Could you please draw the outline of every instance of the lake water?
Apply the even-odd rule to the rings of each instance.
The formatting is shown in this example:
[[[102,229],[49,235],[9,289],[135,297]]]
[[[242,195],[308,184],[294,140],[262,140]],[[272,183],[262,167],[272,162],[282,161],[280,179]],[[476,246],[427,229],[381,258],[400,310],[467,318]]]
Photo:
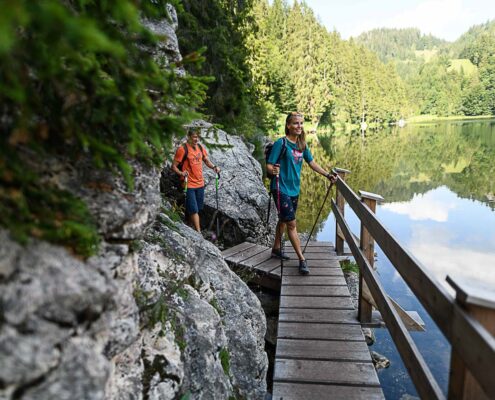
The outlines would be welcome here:
[[[377,207],[377,217],[407,250],[411,252],[439,282],[453,292],[445,281],[446,274],[478,279],[495,287],[495,119],[408,125],[401,129],[396,127],[368,133],[363,137],[359,133],[340,137],[321,137],[310,146],[317,161],[324,166],[335,165],[352,171],[347,180],[354,191],[363,190],[382,195],[386,201]],[[387,293],[405,309],[417,311],[426,324],[426,332],[412,332],[412,337],[443,390],[447,394],[450,346],[378,246],[376,267]],[[391,367],[378,372],[387,399],[404,399],[418,395],[386,329],[375,329],[377,343],[371,348],[391,359]],[[306,166],[303,170],[298,217],[298,227],[301,232],[309,232],[313,224],[326,192],[325,182]],[[335,241],[335,221],[327,204],[316,228],[316,239],[323,241]],[[346,207],[345,214],[353,232],[359,235],[359,222],[350,208]]]

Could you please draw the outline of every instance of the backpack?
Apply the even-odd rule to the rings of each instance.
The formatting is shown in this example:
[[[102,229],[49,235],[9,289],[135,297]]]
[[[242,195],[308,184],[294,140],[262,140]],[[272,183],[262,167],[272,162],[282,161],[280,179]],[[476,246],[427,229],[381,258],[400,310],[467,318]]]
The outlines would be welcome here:
[[[273,148],[274,142],[269,142],[265,147],[264,151],[265,159],[265,165],[268,164],[268,160],[270,155]],[[276,164],[278,164],[285,154],[286,150],[286,140],[287,140],[284,136],[283,140],[281,152],[277,160]],[[270,180],[274,178],[275,176],[267,171],[266,169],[266,174],[267,176]]]
[[[184,149],[184,155],[181,161],[178,163],[177,168],[181,171],[183,171],[183,167],[186,160],[188,156],[188,147],[186,143],[185,143],[182,145]],[[204,154],[202,144],[198,143],[199,148],[201,152],[201,157],[203,160]]]

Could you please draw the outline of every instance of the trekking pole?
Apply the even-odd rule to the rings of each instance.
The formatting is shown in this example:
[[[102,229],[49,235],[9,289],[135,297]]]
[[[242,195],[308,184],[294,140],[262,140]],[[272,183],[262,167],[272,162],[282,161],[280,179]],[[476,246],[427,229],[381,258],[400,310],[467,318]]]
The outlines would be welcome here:
[[[304,253],[311,237],[315,228],[325,203],[326,203],[328,197],[331,189],[333,185],[333,182],[330,182],[325,198],[320,208],[319,212],[317,216],[314,224],[311,231],[310,235],[309,235],[303,250],[302,252]]]
[[[218,172],[216,175],[215,188],[216,186],[216,230],[217,240],[219,240],[219,213],[218,215],[219,209],[219,199],[218,195],[219,181],[220,175]]]
[[[186,223],[187,221],[187,196],[188,180],[188,176],[187,174],[184,178],[184,191],[183,189],[184,195],[184,202],[185,214],[184,212],[185,218]]]
[[[279,177],[280,171],[276,178],[277,197],[279,222],[276,227],[280,230],[281,224],[281,214],[280,193],[280,186]],[[284,232],[285,231],[281,230],[280,235],[280,249],[281,255],[283,255],[284,249],[284,242],[283,238],[284,236]],[[281,280],[283,277],[283,270],[284,264],[283,266],[284,261],[282,256],[281,258]],[[280,167],[279,163],[274,165],[279,168]]]
[[[267,219],[266,223],[269,234],[270,232],[270,227],[269,223],[270,219],[271,200],[271,193],[269,192],[269,196],[268,203],[269,201],[268,208]]]

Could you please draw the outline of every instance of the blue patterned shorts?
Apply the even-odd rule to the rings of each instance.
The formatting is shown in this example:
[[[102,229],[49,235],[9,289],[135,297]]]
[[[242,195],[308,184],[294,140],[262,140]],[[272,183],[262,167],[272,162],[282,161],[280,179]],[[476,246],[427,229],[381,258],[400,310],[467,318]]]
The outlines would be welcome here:
[[[295,220],[297,216],[295,216],[298,204],[298,196],[289,196],[281,192],[280,193],[280,209],[279,211],[278,196],[278,192],[275,190],[271,192],[279,214],[279,219],[283,222],[289,222]]]

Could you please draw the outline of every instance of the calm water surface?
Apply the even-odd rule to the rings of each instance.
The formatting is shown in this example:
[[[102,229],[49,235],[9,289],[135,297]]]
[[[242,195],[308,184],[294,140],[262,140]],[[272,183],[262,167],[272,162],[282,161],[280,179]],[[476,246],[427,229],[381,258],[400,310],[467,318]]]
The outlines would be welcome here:
[[[447,274],[479,279],[495,287],[495,120],[412,125],[368,133],[364,138],[359,134],[343,137],[319,137],[319,144],[312,144],[313,155],[323,165],[334,165],[351,170],[348,182],[355,192],[361,189],[382,195],[386,201],[377,208],[377,217],[407,250],[411,252],[439,282],[453,292],[445,281]],[[426,332],[412,332],[412,337],[443,390],[447,392],[450,355],[449,344],[380,249],[376,246],[378,273],[387,292],[405,309],[417,311],[426,323]],[[372,349],[391,359],[391,367],[378,372],[387,399],[406,399],[417,394],[386,329],[376,329],[377,342]],[[301,231],[309,232],[324,198],[326,187],[309,168],[304,168],[298,223]],[[335,223],[328,204],[324,209],[316,234],[318,240],[334,241]],[[359,222],[351,210],[346,206],[346,217],[354,233],[359,234]]]

